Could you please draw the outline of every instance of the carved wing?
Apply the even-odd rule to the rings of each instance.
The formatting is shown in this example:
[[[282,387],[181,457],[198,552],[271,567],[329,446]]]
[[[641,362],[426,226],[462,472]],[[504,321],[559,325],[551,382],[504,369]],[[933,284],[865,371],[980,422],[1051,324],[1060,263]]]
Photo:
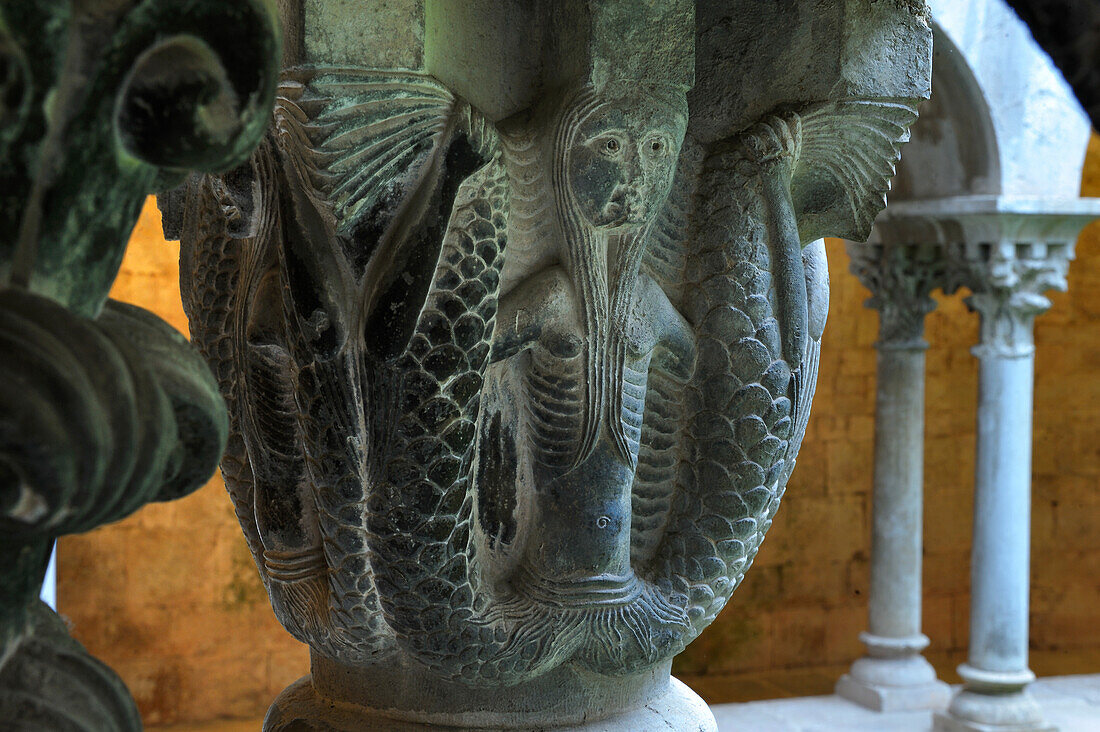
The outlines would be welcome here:
[[[336,218],[338,233],[346,234],[378,204],[395,187],[395,181],[408,172],[420,173],[413,164],[439,144],[456,101],[452,93],[432,78],[421,74],[353,69],[298,71],[284,79],[280,87],[280,102],[275,114],[278,132],[295,140],[294,150],[318,191],[324,194]]]
[[[361,302],[368,332],[379,337],[366,345],[384,359],[396,355],[407,344],[434,273],[449,213],[441,202],[453,200],[456,186],[497,149],[496,131],[484,118],[432,77],[411,72],[352,69],[319,69],[291,71],[281,86],[276,113],[276,135],[300,185],[322,217],[303,233],[303,240],[320,239],[298,253],[307,267],[319,275],[314,290],[342,280],[351,291],[327,304],[329,311],[339,310],[340,302]]]
[[[917,119],[915,100],[849,100],[821,105],[800,115],[801,140],[791,182],[791,195],[802,242],[813,241],[802,251],[808,293],[809,335],[803,365],[793,374],[792,391],[794,425],[781,484],[785,485],[794,467],[796,457],[806,430],[817,377],[820,343],[828,312],[828,269],[822,237],[833,236],[863,241],[868,236],[876,216],[884,208],[892,177],[901,155],[901,146],[910,138],[909,128]]]
[[[325,195],[335,216],[337,233],[348,236],[357,226],[387,224],[404,200],[400,193],[422,178],[440,174],[439,149],[448,139],[448,132],[461,124],[479,151],[496,145],[494,129],[466,104],[431,76],[410,72],[355,69],[323,69],[293,72],[280,86],[280,102],[276,111],[276,124],[281,134],[294,138],[303,169],[308,171],[317,190]]]

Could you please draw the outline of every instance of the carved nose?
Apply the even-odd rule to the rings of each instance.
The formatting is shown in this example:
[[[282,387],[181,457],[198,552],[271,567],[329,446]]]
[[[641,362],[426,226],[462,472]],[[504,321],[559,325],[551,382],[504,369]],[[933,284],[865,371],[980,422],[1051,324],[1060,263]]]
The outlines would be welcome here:
[[[645,200],[636,190],[616,190],[604,208],[603,212],[605,220],[609,222],[615,221],[617,225],[640,221],[645,218],[647,207]]]

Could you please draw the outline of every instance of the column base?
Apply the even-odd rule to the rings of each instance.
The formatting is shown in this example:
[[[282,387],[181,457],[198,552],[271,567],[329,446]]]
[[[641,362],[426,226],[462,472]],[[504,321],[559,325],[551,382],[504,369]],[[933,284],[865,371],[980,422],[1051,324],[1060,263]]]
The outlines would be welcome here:
[[[935,670],[919,652],[928,645],[927,637],[920,635],[903,638],[886,638],[863,632],[860,639],[867,645],[868,655],[855,661],[849,671],[836,684],[835,693],[840,697],[869,709],[880,712],[895,712],[945,708],[951,697],[950,686],[936,678]]]
[[[434,730],[453,732],[500,732],[532,729],[532,724],[519,718],[505,720],[486,712],[482,723],[468,715],[425,715],[420,719],[400,719],[387,715],[384,711],[362,706],[338,702],[321,697],[313,687],[310,676],[306,676],[285,689],[271,705],[263,723],[263,732],[358,732],[369,729],[375,732],[430,732]],[[671,729],[686,732],[718,732],[715,718],[706,703],[688,687],[671,676],[666,692],[644,705],[580,724],[553,725],[542,719],[538,721],[537,728],[559,732],[666,732]]]
[[[835,689],[837,696],[877,712],[896,712],[932,709],[941,709],[947,706],[951,698],[951,690],[949,685],[939,680],[917,685],[896,686],[869,683],[858,679],[850,674],[845,674],[837,683]]]
[[[1041,709],[1025,687],[1036,677],[1028,670],[1018,672],[1002,673],[986,671],[964,664],[958,668],[960,676],[964,679],[965,687],[955,695],[947,711],[934,716],[933,732],[1058,732],[1056,727],[1044,721]]]

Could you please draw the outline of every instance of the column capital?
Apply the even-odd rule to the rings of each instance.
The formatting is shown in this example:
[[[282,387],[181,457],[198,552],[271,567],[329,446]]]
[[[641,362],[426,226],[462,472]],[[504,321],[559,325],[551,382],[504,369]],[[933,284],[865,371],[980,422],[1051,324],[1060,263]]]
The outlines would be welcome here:
[[[930,292],[938,287],[947,288],[948,272],[942,246],[936,243],[922,244],[892,244],[881,242],[858,244],[849,242],[846,247],[850,257],[850,270],[873,295],[865,301],[865,306],[878,310],[880,315],[879,341],[875,344],[878,349],[907,350],[928,348],[923,336],[925,316],[936,307]]]
[[[1009,240],[988,244],[958,247],[955,256],[964,264],[968,273],[967,284],[973,292],[966,300],[967,306],[981,316],[980,342],[972,349],[976,356],[1020,357],[1030,355],[1034,349],[1033,324],[1035,317],[1048,310],[1051,304],[1045,293],[1050,290],[1066,291],[1067,287],[1066,277],[1073,254],[1073,242],[1029,242]]]
[[[991,355],[1015,357],[1031,355],[1033,347],[1032,325],[1035,317],[1051,306],[1044,293],[1052,289],[1065,290],[1067,273],[1077,235],[1086,224],[1100,216],[1100,201],[1093,199],[1055,199],[991,195],[981,195],[899,203],[889,208],[875,225],[879,239],[905,245],[911,242],[930,242],[942,252],[945,291],[950,292],[963,285],[973,292],[966,300],[969,307],[981,315],[981,338],[973,353],[980,357]]]
[[[181,239],[181,290],[195,342],[207,345],[223,384],[236,396],[227,485],[235,499],[259,507],[240,516],[279,620],[314,652],[313,674],[275,700],[264,729],[377,727],[398,718],[431,728],[716,728],[706,705],[666,680],[672,659],[715,617],[751,564],[790,474],[809,416],[827,307],[827,265],[818,238],[868,236],[921,99],[929,95],[932,34],[925,2],[629,0],[392,0],[424,23],[421,68],[390,67],[343,6],[309,0],[299,4],[305,63],[284,71],[270,137],[240,176],[189,180]],[[231,220],[221,211],[236,191],[258,191]],[[665,450],[707,467],[681,477]],[[207,298],[214,273],[226,273],[225,298]],[[657,497],[652,510],[633,501],[636,483]],[[230,474],[240,464],[265,477],[262,484]],[[814,64],[802,63],[812,38]]]

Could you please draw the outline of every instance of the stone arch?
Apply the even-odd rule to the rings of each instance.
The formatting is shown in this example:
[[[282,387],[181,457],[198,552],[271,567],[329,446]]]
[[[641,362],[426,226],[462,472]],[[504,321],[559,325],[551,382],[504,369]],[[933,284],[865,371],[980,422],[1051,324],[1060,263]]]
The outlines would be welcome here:
[[[976,194],[995,194],[1001,192],[1001,169],[997,138],[989,107],[980,85],[965,56],[939,24],[933,23],[932,97],[921,106],[919,122],[911,128],[911,140],[904,148],[890,196],[891,202]]]
[[[920,120],[913,126],[911,142],[904,147],[890,199],[891,203],[970,196],[1078,198],[1081,172],[1091,124],[1067,83],[1031,35],[1027,27],[1002,0],[929,0],[933,21],[934,54],[931,99],[922,107]]]

